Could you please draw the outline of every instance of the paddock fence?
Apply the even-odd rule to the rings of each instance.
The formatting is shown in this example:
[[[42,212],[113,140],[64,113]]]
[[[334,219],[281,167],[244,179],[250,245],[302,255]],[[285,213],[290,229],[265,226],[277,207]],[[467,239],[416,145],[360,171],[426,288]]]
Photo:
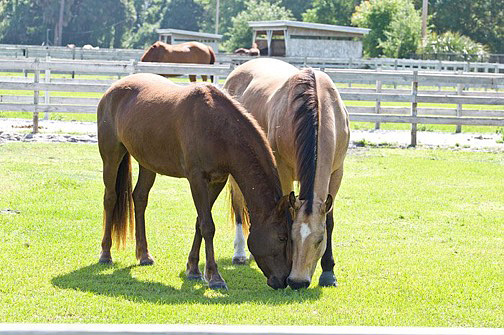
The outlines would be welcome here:
[[[434,60],[408,59],[374,58],[369,59],[361,58],[328,58],[306,57],[275,57],[297,66],[308,66],[326,68],[358,69],[419,70],[448,71],[454,72],[459,71],[485,73],[504,73],[504,64],[497,63],[481,62]],[[44,58],[48,57],[60,59],[116,61],[129,61],[133,59],[139,61],[144,52],[144,49],[115,49],[111,48],[85,49],[81,47],[70,48],[66,47],[25,45],[16,45],[0,44],[0,57],[20,59],[27,58]],[[238,65],[253,58],[252,57],[221,53],[217,53],[217,63]]]
[[[408,123],[412,125],[411,138],[411,145],[416,146],[417,124],[443,124],[456,125],[459,132],[462,125],[504,126],[504,96],[501,92],[504,87],[504,74],[459,72],[455,73],[410,70],[406,71],[392,70],[360,70],[321,68],[337,84],[342,98],[346,103],[351,121],[375,123],[377,130],[383,122]],[[147,63],[132,61],[90,61],[51,59],[0,59],[0,70],[18,71],[18,76],[0,76],[0,111],[23,111],[33,113],[33,132],[38,132],[39,113],[45,113],[45,118],[50,113],[95,113],[101,95],[117,78],[134,73],[145,72],[163,74],[186,75],[191,74],[213,76],[214,84],[219,85],[219,80],[227,77],[234,67],[230,64],[207,65],[195,64]],[[56,72],[77,74],[78,79],[52,75]],[[34,74],[26,77],[20,73],[27,70]]]
[[[353,335],[504,335],[504,329],[494,328],[471,328],[409,327],[377,327],[325,326],[264,326],[242,325],[160,325],[144,324],[140,325],[84,324],[0,324],[0,335],[125,335],[246,335]]]

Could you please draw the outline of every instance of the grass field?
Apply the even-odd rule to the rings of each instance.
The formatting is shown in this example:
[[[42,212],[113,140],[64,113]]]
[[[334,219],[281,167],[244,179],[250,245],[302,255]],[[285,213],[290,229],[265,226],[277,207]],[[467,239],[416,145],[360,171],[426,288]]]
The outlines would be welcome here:
[[[8,143],[0,146],[0,263],[0,322],[103,323],[174,323],[415,326],[504,327],[504,159],[503,154],[434,150],[364,149],[349,154],[343,184],[335,203],[334,253],[337,264],[335,270],[340,285],[336,288],[319,288],[314,281],[308,290],[271,290],[255,263],[241,268],[231,264],[233,229],[227,221],[227,207],[223,193],[214,207],[216,257],[221,273],[228,283],[229,291],[212,292],[202,284],[186,280],[183,273],[193,234],[195,211],[186,180],[159,176],[152,191],[147,214],[147,233],[151,252],[157,261],[153,267],[137,267],[132,243],[123,251],[114,251],[114,266],[98,265],[102,227],[102,201],[101,162],[96,145]]]

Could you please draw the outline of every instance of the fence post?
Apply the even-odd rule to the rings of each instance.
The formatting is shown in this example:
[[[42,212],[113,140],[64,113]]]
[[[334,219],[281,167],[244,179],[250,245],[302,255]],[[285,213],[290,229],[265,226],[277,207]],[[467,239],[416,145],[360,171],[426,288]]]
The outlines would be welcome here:
[[[417,106],[418,84],[418,72],[416,69],[414,72],[413,70],[412,92],[411,114],[412,118],[417,116]],[[411,146],[415,147],[417,143],[417,123],[412,123],[411,130]]]
[[[34,105],[35,109],[33,113],[33,129],[32,133],[34,134],[38,133],[38,122],[39,120],[38,115],[39,93],[38,86],[40,79],[39,60],[37,57],[34,61]]]
[[[50,83],[51,71],[51,70],[46,68],[45,73],[44,83]],[[45,102],[44,100],[45,105],[49,105],[50,103],[50,93],[47,89],[45,92]],[[46,109],[45,115],[44,116],[44,120],[49,120],[49,109]],[[47,64],[50,60],[50,56],[46,56],[46,62]]]
[[[375,113],[378,114],[380,114],[381,104],[381,97],[379,94],[376,99],[375,109]],[[377,80],[376,83],[376,93],[381,93],[382,85],[382,84],[381,80]],[[380,128],[380,122],[376,122],[375,125],[375,130],[381,129]]]
[[[458,103],[456,109],[456,114],[457,118],[462,116],[462,104]],[[462,95],[463,87],[464,86],[460,83],[458,83],[456,89],[457,87],[457,96],[458,96]],[[456,133],[461,133],[461,125],[459,124],[457,125],[456,126]],[[462,74],[462,71],[458,71],[458,74]]]
[[[130,75],[136,73],[137,73],[137,65],[138,61],[134,59],[130,59],[131,65],[131,71],[129,73]]]

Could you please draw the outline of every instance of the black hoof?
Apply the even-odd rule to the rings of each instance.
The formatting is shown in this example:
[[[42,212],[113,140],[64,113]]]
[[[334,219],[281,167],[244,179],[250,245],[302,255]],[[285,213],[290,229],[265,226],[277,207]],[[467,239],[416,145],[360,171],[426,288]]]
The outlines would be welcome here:
[[[336,287],[337,285],[336,277],[332,271],[323,271],[319,279],[319,286],[326,287]]]
[[[228,288],[225,282],[223,281],[220,281],[216,282],[209,282],[209,288],[213,290],[228,290]]]
[[[148,259],[144,259],[140,260],[140,265],[143,266],[147,266],[152,265],[154,264],[154,260],[150,258],[146,258]]]
[[[110,258],[100,258],[99,260],[99,264],[110,265],[113,263],[112,259]]]
[[[232,262],[232,264],[237,265],[245,265],[247,263],[247,259],[246,256],[240,256],[238,257],[233,257]]]
[[[188,280],[197,281],[203,281],[203,278],[201,274],[187,274],[187,278]]]

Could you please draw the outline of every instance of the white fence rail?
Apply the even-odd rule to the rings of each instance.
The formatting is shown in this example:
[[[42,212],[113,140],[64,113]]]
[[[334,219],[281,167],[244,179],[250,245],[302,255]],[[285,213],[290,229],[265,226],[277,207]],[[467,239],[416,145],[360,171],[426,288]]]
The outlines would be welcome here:
[[[292,64],[299,66],[312,66],[326,68],[339,68],[411,70],[456,71],[494,73],[504,72],[504,64],[494,63],[428,60],[406,59],[372,58],[373,59],[353,58],[327,58],[305,57],[278,57],[281,59]],[[78,47],[74,48],[38,46],[30,45],[12,45],[0,44],[0,57],[5,58],[9,57],[18,59],[27,58],[44,58],[48,57],[64,59],[85,60],[126,61],[135,60],[139,61],[144,52],[144,49],[85,49]],[[250,57],[231,54],[227,54],[217,53],[217,62],[224,64],[240,64],[252,58]]]
[[[242,325],[154,325],[150,324],[134,325],[71,324],[0,324],[0,335],[125,335],[246,335],[348,335],[504,335],[504,329],[494,328],[444,328],[434,327],[430,328],[424,327],[358,327],[318,326],[264,326]]]
[[[340,93],[347,105],[351,121],[375,122],[378,129],[381,122],[412,123],[412,145],[416,145],[416,124],[446,124],[457,125],[459,132],[462,125],[481,125],[504,126],[504,95],[498,90],[504,88],[504,74],[480,73],[456,73],[436,72],[323,69],[340,87]],[[0,77],[0,90],[8,90],[7,93],[0,93],[0,111],[24,111],[34,113],[33,131],[37,133],[38,121],[38,114],[42,112],[81,113],[95,113],[99,98],[94,98],[57,96],[57,92],[81,92],[102,93],[114,82],[113,78],[139,72],[185,75],[190,74],[214,76],[214,83],[218,83],[219,78],[224,78],[233,70],[231,65],[211,65],[148,63],[132,61],[101,61],[61,60],[50,59],[42,60],[20,59],[13,62],[11,59],[0,59],[0,70],[7,69],[20,71],[28,69],[34,72],[33,77]],[[75,79],[51,77],[53,71],[72,73],[109,75],[104,79]],[[33,91],[33,96],[13,94],[9,91]],[[352,101],[367,101],[369,106],[352,106]],[[392,103],[400,106],[385,106]],[[487,109],[480,106],[493,106]]]

